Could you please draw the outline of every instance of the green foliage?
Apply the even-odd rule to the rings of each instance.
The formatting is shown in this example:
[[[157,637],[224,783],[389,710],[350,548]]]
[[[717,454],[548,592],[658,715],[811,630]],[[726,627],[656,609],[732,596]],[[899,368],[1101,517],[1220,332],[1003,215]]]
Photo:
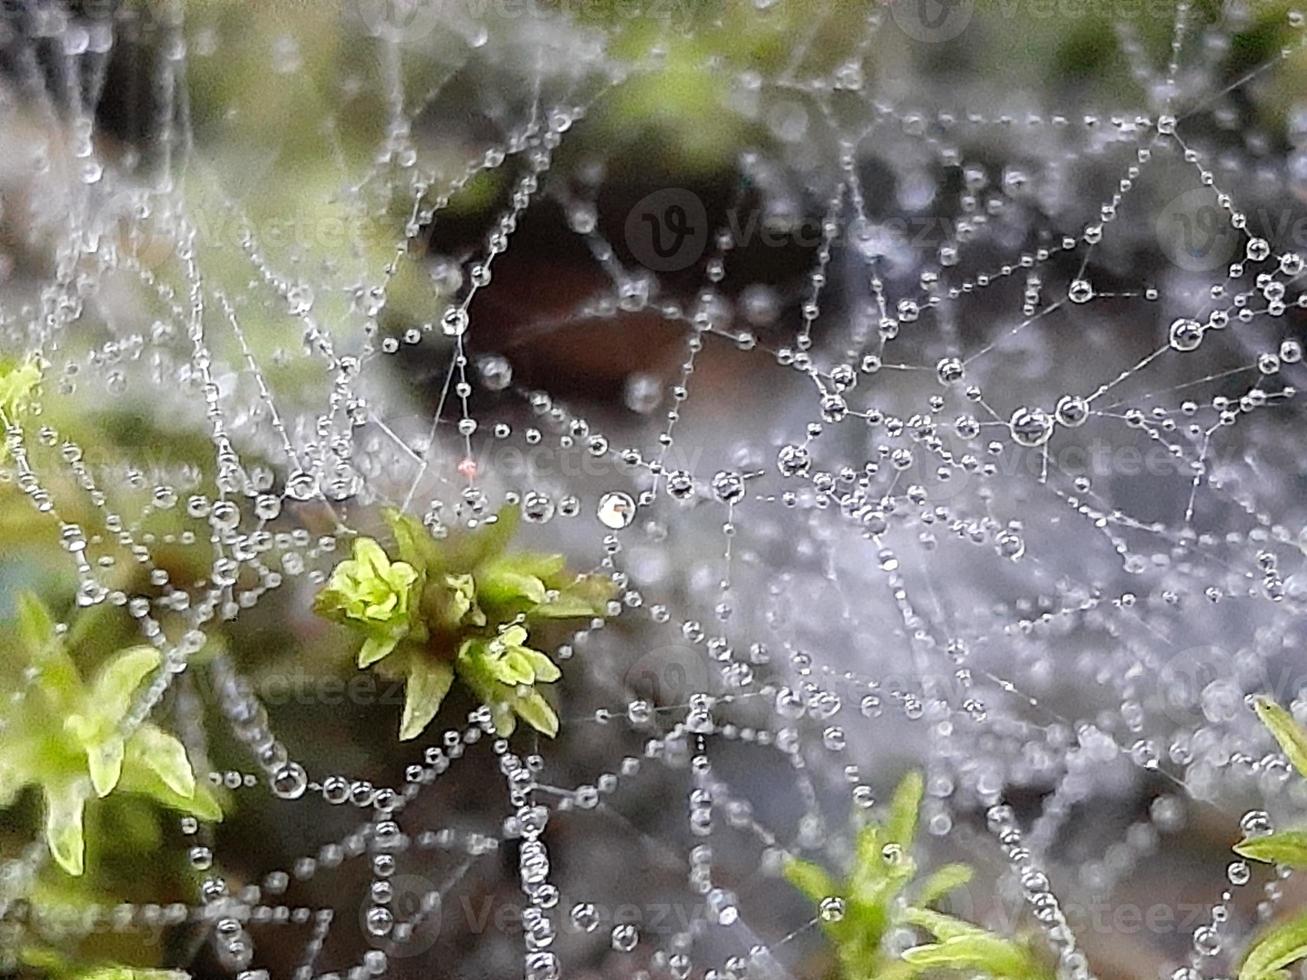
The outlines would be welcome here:
[[[1259,696],[1254,701],[1254,708],[1259,718],[1280,745],[1286,756],[1297,771],[1307,778],[1307,733],[1294,720],[1289,712],[1265,696]]]
[[[1283,975],[1283,968],[1307,957],[1307,914],[1269,928],[1254,942],[1246,953],[1238,975],[1239,980],[1266,980]],[[1307,867],[1307,831],[1288,830],[1244,839],[1234,846],[1236,853],[1253,860],[1299,868]],[[1288,711],[1265,696],[1258,696],[1253,703],[1254,709],[1296,770],[1307,777],[1307,734]]]
[[[1307,957],[1307,914],[1303,914],[1273,927],[1262,935],[1247,952],[1238,974],[1238,980],[1268,980],[1289,975],[1284,968]]]
[[[19,360],[0,357],[0,422],[14,423],[26,412],[41,381],[42,374],[39,365],[32,359]],[[6,459],[8,450],[4,442],[0,442],[0,463]]]
[[[134,647],[119,651],[103,662],[88,682],[83,679],[49,613],[34,595],[20,596],[17,629],[11,636],[9,651],[0,667],[6,690],[24,692],[0,707],[0,726],[6,733],[0,748],[0,807],[10,807],[25,787],[39,788],[43,800],[45,837],[56,863],[71,875],[82,875],[85,864],[84,812],[89,801],[118,791],[143,795],[163,805],[211,821],[221,820],[221,810],[208,788],[196,781],[184,747],[176,738],[147,721],[125,738],[120,728],[139,686],[160,665],[160,655],[153,647]]]
[[[917,885],[917,868],[912,855],[924,785],[920,772],[909,772],[896,788],[882,822],[869,821],[858,830],[853,867],[843,882],[837,883],[821,866],[793,858],[784,867],[787,880],[818,906],[823,930],[835,949],[841,976],[849,980],[904,980],[946,972],[981,973],[1013,980],[1050,980],[1053,975],[1027,942],[1000,937],[961,919],[929,908],[972,880],[972,869],[960,864],[944,865]],[[909,926],[933,940],[910,948],[895,958],[883,941],[892,930]],[[828,913],[831,898],[839,901],[842,912]]]
[[[72,959],[46,947],[26,947],[21,952],[21,960],[25,966],[39,970],[52,980],[189,980],[190,974],[185,971],[147,968],[100,962],[90,963]]]
[[[350,559],[340,562],[315,600],[316,612],[363,635],[357,666],[372,667],[406,680],[406,702],[399,731],[401,740],[414,739],[429,725],[456,677],[491,710],[498,733],[511,734],[519,718],[550,738],[558,733],[558,717],[537,686],[560,680],[561,671],[546,654],[528,645],[532,628],[551,619],[603,617],[612,589],[607,579],[570,573],[562,555],[507,551],[520,517],[516,508],[506,508],[484,527],[435,539],[420,521],[392,509],[383,513],[396,542],[394,558],[370,537],[357,539]]]

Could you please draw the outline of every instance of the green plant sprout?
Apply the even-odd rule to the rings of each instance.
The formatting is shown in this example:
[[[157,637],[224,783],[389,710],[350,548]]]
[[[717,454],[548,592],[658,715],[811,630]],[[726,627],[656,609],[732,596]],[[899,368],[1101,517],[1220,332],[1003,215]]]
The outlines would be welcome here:
[[[894,791],[883,822],[867,821],[857,833],[853,866],[841,884],[815,863],[791,858],[783,870],[787,880],[816,904],[823,931],[835,950],[840,976],[846,980],[902,980],[945,973],[984,974],[1012,980],[1052,980],[1054,975],[1028,942],[1001,937],[964,920],[931,908],[954,890],[967,884],[974,874],[969,866],[954,863],[941,866],[917,886],[917,867],[912,854],[924,786],[920,772],[909,772]],[[896,954],[886,948],[885,938],[906,926],[932,939]]]
[[[39,365],[31,358],[20,360],[9,358],[0,358],[0,424],[14,424],[25,413],[32,403],[33,396],[41,381],[42,375]],[[8,454],[7,441],[0,441],[0,462],[4,462]]]
[[[1290,976],[1287,966],[1307,958],[1307,912],[1272,927],[1261,935],[1246,952],[1237,980],[1281,980]],[[1307,868],[1307,830],[1287,830],[1243,839],[1234,846],[1234,851],[1245,858],[1294,868]],[[1253,706],[1259,718],[1279,744],[1286,757],[1300,775],[1307,777],[1307,731],[1297,724],[1288,711],[1264,695],[1254,699]]]
[[[358,668],[374,666],[387,676],[406,680],[406,695],[399,736],[402,741],[417,737],[431,722],[456,677],[491,711],[497,733],[511,735],[518,719],[551,738],[558,732],[558,717],[538,687],[560,679],[562,673],[548,655],[528,645],[532,630],[545,620],[603,617],[613,590],[610,582],[601,576],[570,573],[562,555],[507,551],[520,517],[517,507],[501,509],[494,522],[474,531],[459,531],[437,541],[420,521],[391,508],[382,513],[396,541],[394,558],[377,541],[363,536],[355,540],[351,557],[339,563],[314,601],[315,612],[358,632],[364,638],[357,657]]]
[[[60,980],[189,980],[190,975],[187,971],[127,966],[116,964],[98,963],[89,965],[73,961],[53,951],[42,949],[24,949],[22,958],[25,965],[42,971],[46,976]]]
[[[183,743],[147,721],[125,738],[119,728],[140,685],[159,665],[162,657],[153,647],[139,646],[121,650],[103,662],[88,683],[82,678],[48,610],[34,595],[26,594],[19,597],[18,622],[11,653],[0,666],[6,691],[22,693],[0,705],[0,808],[11,806],[25,787],[39,787],[44,801],[44,837],[57,864],[71,875],[82,875],[85,863],[84,812],[88,802],[116,791],[144,795],[163,805],[211,822],[221,820],[221,809],[208,787],[196,780]]]

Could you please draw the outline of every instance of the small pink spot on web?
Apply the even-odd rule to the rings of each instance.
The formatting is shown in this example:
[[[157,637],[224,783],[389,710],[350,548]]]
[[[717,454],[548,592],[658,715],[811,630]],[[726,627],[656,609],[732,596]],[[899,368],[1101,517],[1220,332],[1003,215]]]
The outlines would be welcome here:
[[[478,465],[476,460],[471,457],[466,457],[459,462],[457,468],[458,472],[469,481],[474,480],[478,472]]]

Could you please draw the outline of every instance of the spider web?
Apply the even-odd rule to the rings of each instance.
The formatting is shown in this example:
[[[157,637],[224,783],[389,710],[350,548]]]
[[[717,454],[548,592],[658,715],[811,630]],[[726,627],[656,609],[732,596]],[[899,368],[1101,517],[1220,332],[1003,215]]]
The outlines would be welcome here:
[[[1294,229],[1307,189],[1303,107],[1268,121],[1303,47],[1303,15],[1274,5],[1170,3],[1112,19],[1108,51],[1074,92],[983,62],[938,62],[977,36],[1001,55],[1019,5],[913,4],[657,7],[609,20],[569,6],[363,2],[339,8],[273,7],[254,20],[236,4],[16,4],[3,21],[0,333],[6,354],[41,358],[43,393],[29,417],[7,421],[4,493],[32,504],[6,587],[44,575],[75,624],[100,606],[120,608],[165,660],[124,724],[155,718],[178,733],[233,800],[237,820],[212,832],[185,819],[168,838],[202,878],[198,903],[37,909],[23,900],[49,860],[41,842],[6,858],[1,876],[7,961],[29,939],[173,927],[192,939],[178,967],[247,979],[400,975],[765,977],[821,974],[819,918],[778,876],[787,855],[848,867],[853,814],[881,804],[898,773],[924,769],[926,853],[969,860],[983,872],[959,900],[974,921],[1041,934],[1068,978],[1161,971],[1180,980],[1226,975],[1253,928],[1285,905],[1286,882],[1217,857],[1178,890],[1172,844],[1209,820],[1226,836],[1304,798],[1243,702],[1251,692],[1298,700],[1306,541],[1299,405],[1304,267]],[[486,522],[506,503],[523,507],[526,538],[618,583],[613,611],[560,646],[562,737],[495,739],[486,712],[447,705],[417,747],[396,744],[384,690],[358,688],[339,713],[325,695],[320,652],[338,645],[308,613],[313,592],[383,503],[422,516],[435,531]],[[674,128],[681,90],[727,160],[725,185],[668,168],[666,147],[704,135]],[[1174,917],[1145,938],[1102,913],[1162,902]],[[1264,23],[1273,41],[1245,68],[1235,43]],[[733,47],[739,33],[761,39],[755,64]]]

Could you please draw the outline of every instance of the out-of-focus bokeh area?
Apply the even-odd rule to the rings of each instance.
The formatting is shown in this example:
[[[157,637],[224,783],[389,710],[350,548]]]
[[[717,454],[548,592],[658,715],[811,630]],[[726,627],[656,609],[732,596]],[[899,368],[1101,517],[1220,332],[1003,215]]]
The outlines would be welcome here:
[[[879,815],[905,772],[925,773],[915,869],[969,864],[974,875],[938,907],[1031,949],[1045,976],[1232,977],[1252,935],[1307,903],[1299,878],[1236,859],[1229,846],[1252,828],[1291,826],[1307,799],[1244,699],[1257,692],[1302,709],[1307,498],[1300,401],[1307,215],[1307,34],[1295,3],[1217,0],[541,0],[0,0],[0,510],[0,664],[13,705],[41,685],[56,646],[85,678],[137,643],[159,650],[159,665],[103,732],[151,723],[177,736],[225,812],[221,823],[198,822],[138,791],[86,803],[87,872],[76,879],[52,862],[43,832],[49,805],[17,764],[20,707],[0,718],[0,968],[35,976],[85,976],[89,963],[186,970],[198,977],[714,978],[855,976],[835,939],[846,907],[814,903],[784,870],[809,860],[840,881],[858,864],[857,827]],[[425,519],[438,542],[509,507],[524,514],[513,547],[566,555],[569,568],[613,579],[608,614],[531,634],[563,670],[550,695],[562,723],[552,740],[521,724],[504,748],[457,685],[420,739],[397,742],[404,685],[354,665],[359,638],[313,612],[313,599],[360,534],[387,540],[384,506]],[[29,644],[19,609],[27,593],[51,611],[51,633]],[[880,938],[890,956],[922,941],[921,925],[899,921]],[[65,764],[49,742],[30,749],[40,772]],[[993,806],[1010,805],[1017,838],[994,831]],[[275,785],[292,764],[305,784]]]

